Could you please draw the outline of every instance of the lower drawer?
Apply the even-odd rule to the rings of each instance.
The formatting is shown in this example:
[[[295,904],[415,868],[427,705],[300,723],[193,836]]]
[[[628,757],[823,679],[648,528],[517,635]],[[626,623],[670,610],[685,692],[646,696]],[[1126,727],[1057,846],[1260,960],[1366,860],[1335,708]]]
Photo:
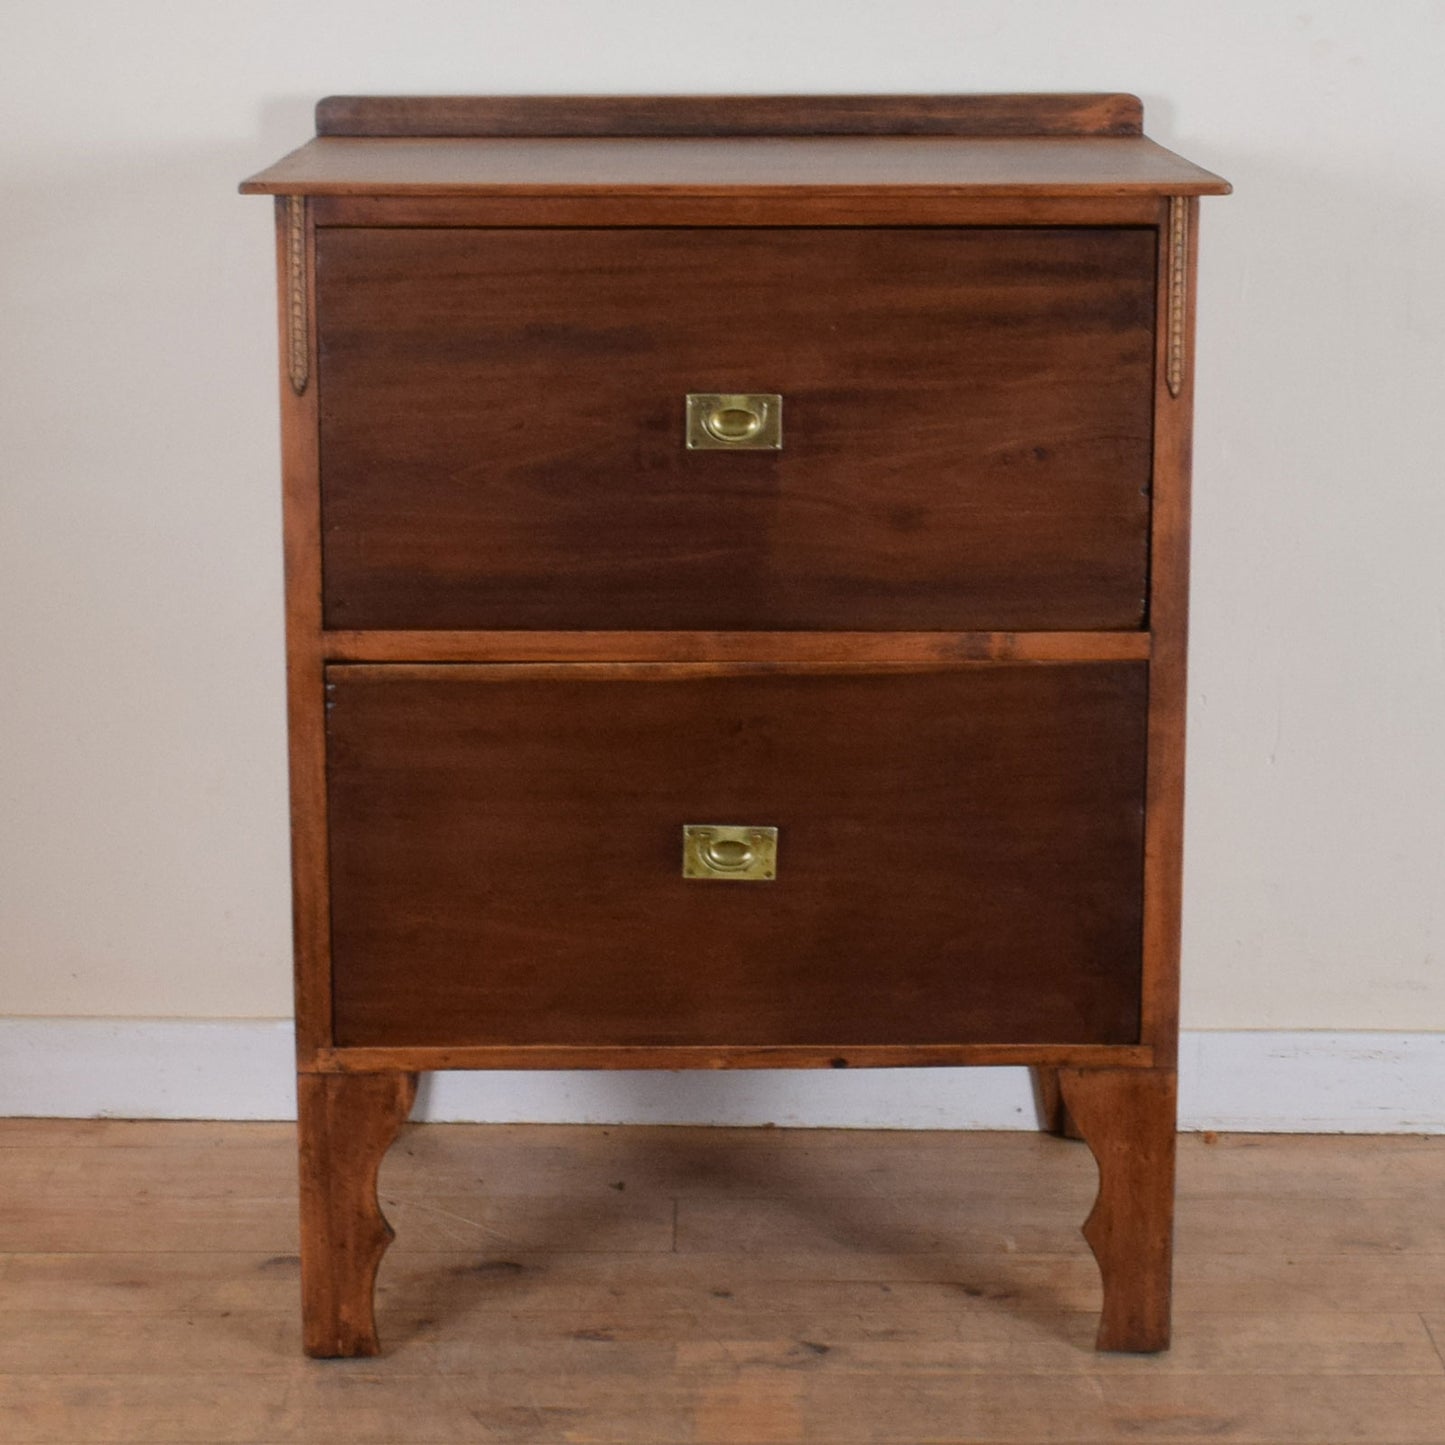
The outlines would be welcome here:
[[[598,665],[334,666],[327,671],[334,1034],[340,1046],[581,1045],[720,1045],[1137,1042],[1139,1028],[1147,664],[1139,662],[935,666]],[[684,877],[683,826],[692,824],[778,829],[773,878]]]

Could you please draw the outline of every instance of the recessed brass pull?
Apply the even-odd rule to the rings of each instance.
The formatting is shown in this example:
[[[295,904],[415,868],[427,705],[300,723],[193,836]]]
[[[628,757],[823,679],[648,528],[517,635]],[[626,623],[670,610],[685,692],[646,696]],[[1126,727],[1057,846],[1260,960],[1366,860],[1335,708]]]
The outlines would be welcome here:
[[[763,425],[764,411],[741,406],[726,407],[718,406],[704,413],[703,426],[715,440],[728,443],[742,443],[756,435]]]
[[[781,421],[782,397],[776,394],[722,394],[701,393],[686,395],[686,444],[688,449],[761,449],[780,450],[782,446]]]
[[[683,874],[684,878],[742,881],[770,881],[776,877],[777,842],[778,832],[776,827],[725,825],[684,825]]]

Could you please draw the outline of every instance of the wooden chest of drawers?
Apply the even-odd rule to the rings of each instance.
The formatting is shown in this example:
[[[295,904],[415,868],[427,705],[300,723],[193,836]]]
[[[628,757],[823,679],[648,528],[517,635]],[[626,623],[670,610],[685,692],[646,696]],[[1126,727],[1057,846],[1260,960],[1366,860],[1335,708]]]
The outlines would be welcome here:
[[[1151,1351],[1167,1344],[1172,1205],[1193,251],[1196,198],[1228,187],[1143,138],[1131,96],[726,99],[331,99],[318,108],[318,138],[242,188],[277,195],[306,1348],[317,1355],[374,1353],[371,1287],[389,1232],[375,1202],[375,1173],[424,1069],[1029,1064],[1054,1129],[1081,1132],[1099,1160],[1101,1196],[1086,1228],[1105,1281],[1100,1347]]]

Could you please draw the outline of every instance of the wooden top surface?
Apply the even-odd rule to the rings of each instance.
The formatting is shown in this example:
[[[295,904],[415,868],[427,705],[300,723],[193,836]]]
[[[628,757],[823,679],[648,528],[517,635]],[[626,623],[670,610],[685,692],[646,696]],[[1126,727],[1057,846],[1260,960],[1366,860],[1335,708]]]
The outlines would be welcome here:
[[[612,194],[700,196],[781,191],[844,195],[884,188],[896,194],[1009,197],[1152,194],[1167,195],[1228,194],[1229,184],[1140,135],[1080,136],[823,135],[819,136],[318,137],[242,184],[245,194],[443,196],[482,195]]]

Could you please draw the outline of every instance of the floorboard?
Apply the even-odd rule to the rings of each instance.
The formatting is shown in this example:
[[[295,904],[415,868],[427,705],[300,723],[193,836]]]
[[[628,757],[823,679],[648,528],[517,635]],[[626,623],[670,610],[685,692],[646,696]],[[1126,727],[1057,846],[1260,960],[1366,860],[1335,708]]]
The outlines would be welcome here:
[[[1161,1358],[1094,1354],[1098,1275],[1077,1230],[1093,1197],[1094,1167],[1082,1145],[1028,1134],[412,1125],[384,1164],[380,1195],[400,1237],[382,1267],[377,1306],[386,1354],[363,1362],[311,1362],[300,1356],[293,1135],[289,1125],[0,1120],[0,1439],[8,1445],[182,1445],[490,1441],[695,1445],[1071,1442],[1445,1443],[1445,1139],[1189,1135],[1180,1142],[1175,1346]]]

